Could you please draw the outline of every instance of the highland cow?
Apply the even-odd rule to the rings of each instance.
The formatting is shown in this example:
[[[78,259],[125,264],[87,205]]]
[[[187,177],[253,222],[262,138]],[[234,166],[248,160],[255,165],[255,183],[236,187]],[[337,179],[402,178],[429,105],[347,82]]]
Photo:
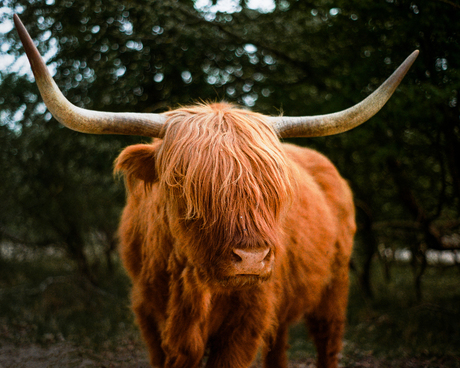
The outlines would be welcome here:
[[[337,367],[344,327],[347,302],[349,264],[356,226],[352,195],[348,185],[329,160],[315,151],[279,142],[284,137],[329,135],[345,131],[366,121],[385,104],[417,56],[415,51],[383,85],[361,103],[345,111],[316,117],[270,117],[247,111],[225,103],[205,104],[181,108],[162,114],[107,113],[84,110],[70,104],[59,91],[25,29],[15,15],[15,22],[29,58],[42,96],[52,114],[63,124],[77,131],[99,134],[131,134],[154,137],[153,143],[127,147],[116,160],[116,170],[126,177],[128,196],[120,224],[121,256],[133,283],[132,306],[148,349],[152,367],[197,368],[207,353],[206,367],[249,367],[261,347],[265,367],[287,367],[286,353],[288,325],[305,318],[317,349],[318,367]]]

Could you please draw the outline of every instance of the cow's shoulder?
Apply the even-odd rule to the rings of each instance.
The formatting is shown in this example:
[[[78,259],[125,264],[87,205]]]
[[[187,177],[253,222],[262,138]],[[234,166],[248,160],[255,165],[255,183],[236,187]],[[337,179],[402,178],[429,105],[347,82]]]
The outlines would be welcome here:
[[[326,196],[328,201],[331,206],[336,208],[340,211],[353,212],[353,203],[352,194],[348,184],[341,176],[332,162],[325,156],[315,150],[290,144],[283,144],[283,148],[288,158],[295,168],[294,173],[297,182],[306,180],[315,182]]]

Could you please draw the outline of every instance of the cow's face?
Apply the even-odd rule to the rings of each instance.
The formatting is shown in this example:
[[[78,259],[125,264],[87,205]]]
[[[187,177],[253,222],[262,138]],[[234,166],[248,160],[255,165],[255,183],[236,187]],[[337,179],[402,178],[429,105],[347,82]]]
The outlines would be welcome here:
[[[143,158],[143,163],[139,161],[122,164],[124,171],[139,170],[143,173],[136,176],[148,181],[158,181],[159,196],[163,202],[170,232],[174,240],[175,251],[207,281],[229,286],[239,286],[257,283],[270,278],[278,254],[282,251],[280,243],[280,221],[290,201],[292,191],[290,170],[273,128],[258,114],[236,109],[226,104],[213,105],[179,109],[170,113],[164,139],[151,146],[145,145],[126,149],[140,152],[136,155]]]

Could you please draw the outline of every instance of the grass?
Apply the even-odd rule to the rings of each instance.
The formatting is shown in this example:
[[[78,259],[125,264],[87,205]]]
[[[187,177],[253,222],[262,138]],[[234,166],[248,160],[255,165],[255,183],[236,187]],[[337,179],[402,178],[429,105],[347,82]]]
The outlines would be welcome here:
[[[391,281],[387,283],[377,267],[374,273],[375,300],[367,301],[362,296],[356,282],[352,283],[349,312],[349,326],[346,337],[354,346],[358,346],[362,349],[371,351],[376,355],[384,355],[388,357],[398,357],[410,355],[428,355],[432,356],[455,355],[460,355],[460,276],[459,269],[452,268],[446,269],[432,267],[427,269],[423,281],[423,289],[424,295],[422,301],[417,301],[414,288],[412,271],[408,265],[395,264],[392,268],[392,274]]]
[[[0,339],[15,343],[36,343],[43,344],[66,340],[94,347],[110,344],[116,344],[116,337],[123,335],[137,335],[129,305],[129,281],[120,267],[113,275],[100,278],[102,284],[96,288],[75,273],[73,265],[65,258],[51,256],[32,260],[0,262]]]
[[[48,344],[64,340],[95,349],[101,348],[106,349],[115,348],[121,339],[131,339],[139,344],[140,338],[129,307],[129,295],[130,283],[120,265],[112,275],[100,275],[100,285],[96,289],[76,275],[73,265],[61,256],[53,255],[24,260],[0,260],[0,341],[17,344],[29,343]],[[378,265],[374,268],[372,284],[375,292],[374,301],[365,298],[352,274],[347,329],[343,351],[344,359],[352,360],[361,355],[370,355],[390,360],[412,356],[437,358],[448,356],[460,360],[460,273],[458,268],[428,268],[423,280],[424,299],[418,303],[414,292],[412,271],[409,266],[395,264],[392,268],[391,282],[386,282]],[[292,360],[316,355],[312,341],[306,339],[307,332],[303,324],[291,328],[289,354]]]
[[[414,289],[412,269],[406,264],[393,264],[391,281],[386,282],[379,266],[375,266],[373,282],[376,297],[372,300],[366,299],[360,289],[355,276],[352,273],[347,324],[343,354],[351,356],[362,355],[371,355],[388,359],[396,359],[410,356],[425,357],[442,357],[449,356],[458,358],[460,367],[460,270],[456,268],[441,268],[431,267],[427,269],[423,279],[423,301],[417,301]],[[315,349],[311,340],[304,339],[308,334],[303,323],[290,328],[290,358],[300,358],[315,355]]]

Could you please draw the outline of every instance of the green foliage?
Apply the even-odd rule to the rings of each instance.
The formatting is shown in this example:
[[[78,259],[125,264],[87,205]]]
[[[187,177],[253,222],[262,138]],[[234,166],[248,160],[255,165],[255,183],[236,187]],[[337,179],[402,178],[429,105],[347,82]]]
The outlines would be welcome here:
[[[351,349],[359,349],[363,351],[373,351],[373,355],[390,357],[426,355],[431,356],[447,356],[458,355],[458,347],[460,343],[460,317],[457,306],[460,299],[458,284],[458,269],[453,268],[447,269],[430,267],[425,274],[425,292],[423,302],[418,302],[413,286],[413,273],[409,265],[394,264],[392,269],[393,275],[391,281],[385,280],[384,271],[378,266],[372,280],[375,287],[375,299],[371,302],[365,300],[356,280],[352,283],[350,298],[350,306],[348,315],[350,327],[347,331],[347,338],[353,341]]]
[[[96,288],[76,272],[76,265],[58,253],[50,255],[43,251],[37,250],[32,258],[25,260],[14,258],[1,263],[0,281],[0,338],[3,343],[25,344],[30,343],[47,344],[62,341],[68,341],[89,346],[96,349],[103,347],[116,347],[117,339],[123,335],[139,339],[137,331],[133,323],[133,316],[129,307],[129,281],[118,263],[115,273],[110,276],[105,272],[99,276],[101,288]]]
[[[358,361],[360,356],[370,356],[383,358],[389,361],[387,366],[397,366],[393,363],[404,357],[450,357],[460,365],[458,347],[460,343],[460,314],[457,307],[460,300],[458,284],[458,269],[430,268],[426,274],[426,291],[425,300],[421,303],[417,302],[412,283],[413,274],[409,265],[394,264],[394,276],[391,282],[386,281],[384,274],[378,266],[372,281],[376,287],[375,299],[371,302],[367,300],[359,284],[358,278],[352,276],[348,313],[348,323],[346,331],[343,355],[345,360]],[[292,359],[315,355],[314,342],[304,339],[308,334],[304,324],[298,324],[291,329],[290,340],[291,348],[289,352]],[[432,367],[438,366],[432,363]]]

